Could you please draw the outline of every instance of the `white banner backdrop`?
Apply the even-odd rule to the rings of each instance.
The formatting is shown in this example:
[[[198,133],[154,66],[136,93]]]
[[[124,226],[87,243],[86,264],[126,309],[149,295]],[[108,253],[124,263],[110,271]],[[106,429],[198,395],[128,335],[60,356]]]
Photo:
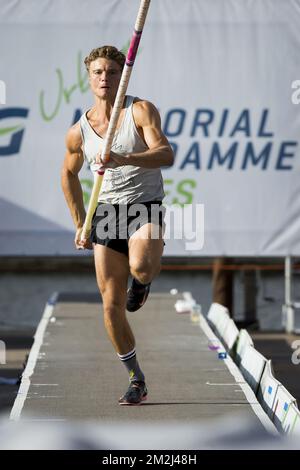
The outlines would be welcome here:
[[[128,92],[153,102],[160,110],[163,129],[176,152],[174,167],[163,170],[167,204],[204,204],[204,227],[202,218],[193,221],[199,233],[204,229],[204,243],[187,245],[184,240],[167,240],[165,255],[184,256],[267,256],[300,255],[300,162],[299,157],[300,107],[292,103],[292,82],[300,77],[300,0],[152,0],[146,24]],[[60,187],[60,171],[64,155],[64,138],[67,130],[93,102],[82,60],[92,48],[107,44],[127,49],[139,4],[139,0],[52,0],[0,0],[0,81],[6,85],[6,103],[0,105],[0,255],[67,255],[76,253],[73,244],[73,224]],[[91,189],[92,177],[87,167],[80,175],[86,201]]]

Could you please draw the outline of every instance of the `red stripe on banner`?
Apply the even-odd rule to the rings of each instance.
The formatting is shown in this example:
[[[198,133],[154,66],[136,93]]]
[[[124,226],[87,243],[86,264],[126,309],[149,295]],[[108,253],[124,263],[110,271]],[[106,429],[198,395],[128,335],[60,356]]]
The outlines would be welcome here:
[[[129,48],[126,59],[126,65],[129,66],[133,66],[136,56],[142,32],[141,30],[140,32],[134,31]]]

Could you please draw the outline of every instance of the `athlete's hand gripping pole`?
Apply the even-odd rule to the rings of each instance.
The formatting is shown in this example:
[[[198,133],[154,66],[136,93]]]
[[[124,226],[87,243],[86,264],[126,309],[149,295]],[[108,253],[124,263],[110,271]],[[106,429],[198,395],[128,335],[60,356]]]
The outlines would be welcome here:
[[[117,124],[123,104],[132,70],[136,56],[145,21],[151,0],[141,0],[133,34],[127,54],[124,68],[121,77],[108,128],[101,155],[102,162],[105,163],[109,160],[109,156]],[[92,218],[96,208],[104,174],[104,170],[99,170],[95,176],[93,188],[89,203],[85,220],[81,235],[81,240],[87,239],[90,235],[91,229]]]

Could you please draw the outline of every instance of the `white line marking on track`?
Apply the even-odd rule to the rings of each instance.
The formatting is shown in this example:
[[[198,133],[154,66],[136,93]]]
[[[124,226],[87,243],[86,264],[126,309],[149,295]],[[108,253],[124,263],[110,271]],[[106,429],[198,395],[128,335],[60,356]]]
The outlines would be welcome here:
[[[32,384],[32,386],[57,386],[60,384]]]
[[[66,419],[62,419],[48,418],[33,418],[31,419],[23,419],[22,422],[45,422],[43,421],[52,422],[62,422],[66,421]]]
[[[63,398],[63,396],[59,396],[53,395],[54,396],[48,395],[50,396],[46,395],[38,395],[37,393],[37,396],[31,396],[27,398],[33,399],[37,399],[52,398]]]
[[[10,414],[10,420],[16,421],[20,419],[21,414],[28,392],[31,383],[30,379],[34,372],[35,367],[39,356],[41,346],[42,346],[45,333],[49,320],[53,312],[55,301],[55,297],[57,297],[56,292],[52,297],[53,300],[48,301],[44,310],[44,312],[35,334],[34,338],[34,342],[30,352],[26,366],[22,376],[20,387],[16,398]]]
[[[207,385],[218,386],[231,386],[243,383],[246,383],[244,382],[225,383],[212,383],[208,381],[209,382],[206,382]]]

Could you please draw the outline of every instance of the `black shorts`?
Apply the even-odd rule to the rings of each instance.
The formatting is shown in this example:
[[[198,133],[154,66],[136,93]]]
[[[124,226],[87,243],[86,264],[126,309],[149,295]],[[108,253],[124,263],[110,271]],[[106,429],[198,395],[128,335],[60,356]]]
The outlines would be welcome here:
[[[131,235],[144,225],[150,223],[164,228],[164,221],[165,209],[161,201],[150,201],[150,202],[126,204],[119,204],[99,203],[96,209],[92,220],[91,239],[93,243],[103,245],[128,256],[128,241]]]

